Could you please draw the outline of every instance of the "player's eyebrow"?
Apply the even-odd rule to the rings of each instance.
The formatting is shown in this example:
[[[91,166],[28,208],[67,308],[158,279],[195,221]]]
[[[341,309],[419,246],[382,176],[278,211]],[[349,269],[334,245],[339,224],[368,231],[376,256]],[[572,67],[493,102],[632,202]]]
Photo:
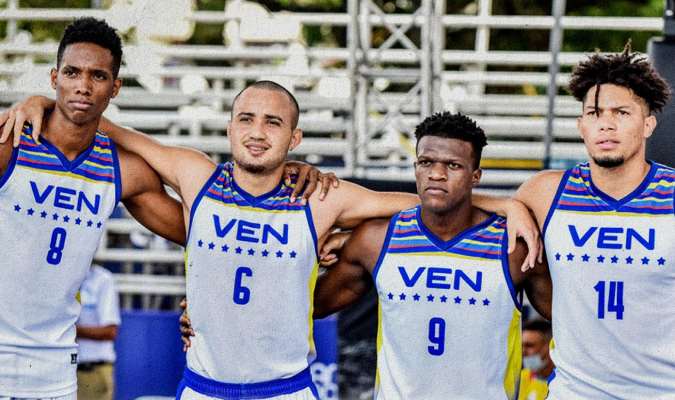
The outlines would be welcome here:
[[[271,114],[264,114],[265,118],[270,119],[276,119],[283,123],[284,122],[283,118],[282,118],[279,116]]]

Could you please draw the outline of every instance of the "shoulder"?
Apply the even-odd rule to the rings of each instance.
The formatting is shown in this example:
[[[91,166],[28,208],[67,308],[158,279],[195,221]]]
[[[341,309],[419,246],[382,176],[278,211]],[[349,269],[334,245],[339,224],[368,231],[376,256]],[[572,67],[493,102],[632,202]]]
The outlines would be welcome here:
[[[534,193],[542,193],[541,191],[547,193],[556,191],[565,173],[563,170],[545,170],[537,173],[528,179],[521,188],[525,188],[530,191],[537,191]]]
[[[385,243],[386,238],[391,219],[383,218],[377,218],[364,221],[355,228],[351,236],[345,245],[344,256],[352,260],[359,260],[361,265],[363,265],[370,269],[374,267],[377,259]]]
[[[374,235],[380,234],[385,235],[391,220],[390,218],[376,218],[374,219],[370,219],[365,221],[356,227],[354,231],[354,235],[360,235],[358,236],[368,237],[369,235],[376,234]]]
[[[11,140],[8,140],[7,142],[0,144],[0,176],[2,176],[6,170],[10,162],[12,155],[13,149]]]
[[[515,199],[524,203],[529,209],[533,211],[541,227],[547,212],[550,208],[552,204],[559,186],[566,171],[558,170],[546,170],[539,172],[524,182],[516,192]]]

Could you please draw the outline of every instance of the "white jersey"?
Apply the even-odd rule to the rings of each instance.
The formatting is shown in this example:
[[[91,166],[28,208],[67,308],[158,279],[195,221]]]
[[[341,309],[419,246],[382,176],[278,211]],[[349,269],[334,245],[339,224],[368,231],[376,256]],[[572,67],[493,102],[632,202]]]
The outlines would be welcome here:
[[[202,376],[220,382],[239,384],[271,381],[292,377],[305,370],[314,354],[312,309],[314,288],[318,271],[317,240],[309,206],[301,204],[300,199],[291,204],[289,198],[293,188],[282,183],[268,194],[254,197],[242,190],[233,180],[233,163],[220,165],[198,195],[191,210],[189,235],[186,250],[187,297],[190,317],[195,334],[187,354],[187,368]]]
[[[106,269],[98,265],[92,265],[82,285],[80,292],[80,300],[83,307],[76,325],[88,327],[101,327],[113,325],[119,326],[121,322],[118,297],[118,293],[115,289],[113,274]],[[103,361],[113,363],[116,358],[113,340],[97,340],[78,338],[79,351],[78,362],[82,363]]]
[[[656,400],[675,399],[675,218],[674,214],[675,170],[654,163],[641,185],[620,201],[613,199],[593,185],[588,164],[582,164],[565,172],[544,226],[545,245],[553,284],[552,322],[555,346],[551,355],[556,366],[555,375],[550,384],[549,399],[645,399]]]
[[[379,400],[405,399],[446,400],[516,399],[521,363],[520,296],[515,292],[509,271],[504,219],[493,215],[482,223],[466,230],[445,243],[424,226],[420,216],[420,207],[398,213],[392,218],[381,254],[373,273],[379,299],[378,353],[375,398]]]
[[[0,179],[0,241],[7,249],[0,258],[0,268],[3,272],[0,283],[0,396],[37,398],[62,396],[76,390],[77,345],[75,341],[75,323],[80,312],[80,304],[75,297],[90,265],[106,221],[112,212],[120,196],[119,167],[114,146],[105,135],[98,133],[89,148],[73,161],[69,161],[44,138],[38,145],[24,132],[19,148],[14,150],[8,169]]]

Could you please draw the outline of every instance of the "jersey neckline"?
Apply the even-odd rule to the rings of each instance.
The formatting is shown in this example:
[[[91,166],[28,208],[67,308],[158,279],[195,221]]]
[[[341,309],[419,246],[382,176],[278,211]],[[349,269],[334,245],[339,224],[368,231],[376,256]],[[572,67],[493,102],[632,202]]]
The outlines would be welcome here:
[[[278,193],[281,189],[283,185],[283,180],[278,183],[272,190],[259,196],[255,196],[249,193],[244,189],[237,184],[234,177],[234,170],[235,166],[234,163],[229,163],[230,178],[231,180],[232,186],[237,193],[241,195],[243,199],[251,205],[255,206],[263,202],[274,195]]]
[[[595,194],[596,194],[606,203],[615,210],[632,200],[643,192],[648,186],[658,169],[657,164],[647,159],[650,169],[641,182],[635,189],[625,196],[619,199],[616,199],[604,192],[595,185],[593,181],[589,163],[588,178],[590,186]]]
[[[493,223],[497,219],[497,215],[493,213],[488,216],[485,220],[475,225],[469,227],[460,232],[448,241],[444,241],[433,233],[424,223],[421,216],[421,205],[417,205],[415,217],[421,231],[435,246],[444,251],[446,251],[459,242],[477,231],[486,227]]]
[[[95,147],[96,139],[98,135],[98,131],[97,131],[91,141],[90,145],[72,161],[68,160],[66,156],[54,145],[50,141],[43,137],[40,138],[40,142],[53,154],[57,156],[60,161],[63,168],[71,173],[73,171],[84,162]]]

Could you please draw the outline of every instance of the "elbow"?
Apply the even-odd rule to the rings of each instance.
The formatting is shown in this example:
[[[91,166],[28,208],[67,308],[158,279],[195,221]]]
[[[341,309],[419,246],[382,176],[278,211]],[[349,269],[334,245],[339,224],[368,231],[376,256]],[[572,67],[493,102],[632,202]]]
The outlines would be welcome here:
[[[105,336],[106,336],[104,340],[114,341],[116,339],[118,332],[118,327],[115,325],[111,326],[110,326],[106,328]]]

